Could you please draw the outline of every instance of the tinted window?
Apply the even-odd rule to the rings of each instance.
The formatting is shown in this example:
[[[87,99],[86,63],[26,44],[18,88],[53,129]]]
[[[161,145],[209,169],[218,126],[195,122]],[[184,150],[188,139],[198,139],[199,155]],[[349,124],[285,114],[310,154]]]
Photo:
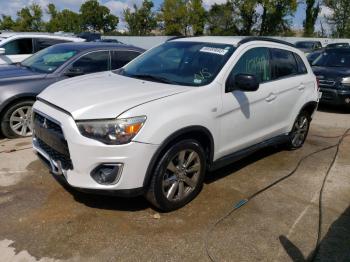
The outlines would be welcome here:
[[[141,54],[139,52],[129,51],[114,51],[112,52],[111,63],[111,68],[112,70],[117,69],[122,67],[129,62]]]
[[[61,43],[65,43],[68,42],[68,41],[56,39],[52,39],[38,38],[39,39],[34,39],[35,43],[35,50],[36,52],[48,47],[52,46],[53,45]]]
[[[298,73],[301,74],[306,74],[307,72],[306,66],[305,65],[303,61],[300,56],[294,53],[295,58],[297,62],[298,68]]]
[[[349,68],[350,66],[350,52],[345,50],[331,50],[323,52],[312,64],[314,66],[339,67],[345,67]]]
[[[145,80],[190,86],[201,86],[206,85],[213,81],[216,76],[235,50],[233,46],[229,44],[205,43],[200,42],[178,41],[171,41],[154,48],[145,54],[136,58],[123,68],[120,73],[126,76]]]
[[[255,75],[260,83],[271,80],[270,63],[269,52],[267,48],[254,48],[244,53],[234,67],[231,73],[235,76],[239,74],[248,74]]]
[[[85,74],[104,71],[108,71],[109,69],[109,51],[101,51],[99,52],[93,52],[83,56],[83,57],[79,58],[76,62],[75,61],[71,67],[72,68],[76,68],[82,71],[83,74]]]
[[[273,71],[274,79],[276,79],[280,78],[297,74],[298,72],[296,61],[292,52],[284,50],[278,49],[271,49],[272,55],[272,67]]]
[[[32,40],[31,38],[22,38],[24,39],[20,39],[14,40],[4,45],[3,48],[5,48],[5,54],[7,55],[26,54],[31,54],[33,53],[33,49]]]

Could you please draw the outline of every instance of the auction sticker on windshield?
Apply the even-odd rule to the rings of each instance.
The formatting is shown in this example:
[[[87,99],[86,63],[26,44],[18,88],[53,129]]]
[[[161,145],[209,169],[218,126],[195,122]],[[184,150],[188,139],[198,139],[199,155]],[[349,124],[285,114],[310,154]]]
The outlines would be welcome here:
[[[218,48],[210,47],[203,47],[198,51],[203,52],[211,53],[215,54],[222,55],[222,56],[226,54],[229,50],[227,49]]]

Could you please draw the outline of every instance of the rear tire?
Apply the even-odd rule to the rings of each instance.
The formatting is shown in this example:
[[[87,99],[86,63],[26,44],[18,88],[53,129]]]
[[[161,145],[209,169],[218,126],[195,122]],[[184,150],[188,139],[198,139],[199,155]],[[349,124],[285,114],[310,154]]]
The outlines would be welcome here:
[[[293,125],[292,131],[289,134],[289,136],[287,144],[288,149],[293,150],[297,149],[302,147],[307,137],[309,130],[311,119],[311,118],[310,114],[306,111],[302,111],[297,117]]]
[[[200,191],[201,191],[206,170],[206,159],[204,151],[201,145],[196,140],[188,139],[179,142],[170,147],[159,160],[155,168],[153,176],[148,190],[146,194],[146,199],[156,207],[163,211],[172,211],[184,206],[196,197]]]
[[[26,100],[15,103],[6,109],[1,120],[1,131],[4,136],[8,138],[15,138],[31,136],[32,132],[31,115],[32,107],[35,101],[31,100]]]

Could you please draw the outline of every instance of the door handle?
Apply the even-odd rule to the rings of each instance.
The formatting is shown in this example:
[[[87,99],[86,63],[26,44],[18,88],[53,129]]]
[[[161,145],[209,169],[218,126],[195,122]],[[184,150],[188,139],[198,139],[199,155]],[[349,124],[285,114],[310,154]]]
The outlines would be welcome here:
[[[298,88],[299,91],[303,91],[305,89],[305,85],[303,84],[301,84]]]
[[[265,100],[268,102],[270,102],[276,99],[278,97],[276,95],[271,93]]]

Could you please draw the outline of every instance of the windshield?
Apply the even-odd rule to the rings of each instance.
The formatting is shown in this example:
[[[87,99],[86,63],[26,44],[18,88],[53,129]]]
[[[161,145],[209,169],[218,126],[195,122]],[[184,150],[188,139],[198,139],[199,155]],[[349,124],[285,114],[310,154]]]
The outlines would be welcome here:
[[[295,44],[297,48],[305,48],[309,49],[313,48],[314,44],[313,42],[298,42]]]
[[[153,49],[137,58],[124,67],[120,72],[120,74],[130,77],[143,79],[152,81],[191,86],[200,86],[208,84],[213,80],[230,57],[235,49],[232,45],[226,44],[203,43],[197,42],[174,41],[172,42],[167,42]]]
[[[336,67],[350,67],[350,53],[349,51],[345,52],[336,51],[330,52],[326,51],[321,54],[312,64],[313,66],[317,66]]]
[[[71,47],[61,46],[52,46],[40,51],[32,56],[28,58],[21,63],[22,66],[30,68],[31,70],[46,73],[50,73],[54,72],[54,71],[77,53],[77,50],[73,50]]]

